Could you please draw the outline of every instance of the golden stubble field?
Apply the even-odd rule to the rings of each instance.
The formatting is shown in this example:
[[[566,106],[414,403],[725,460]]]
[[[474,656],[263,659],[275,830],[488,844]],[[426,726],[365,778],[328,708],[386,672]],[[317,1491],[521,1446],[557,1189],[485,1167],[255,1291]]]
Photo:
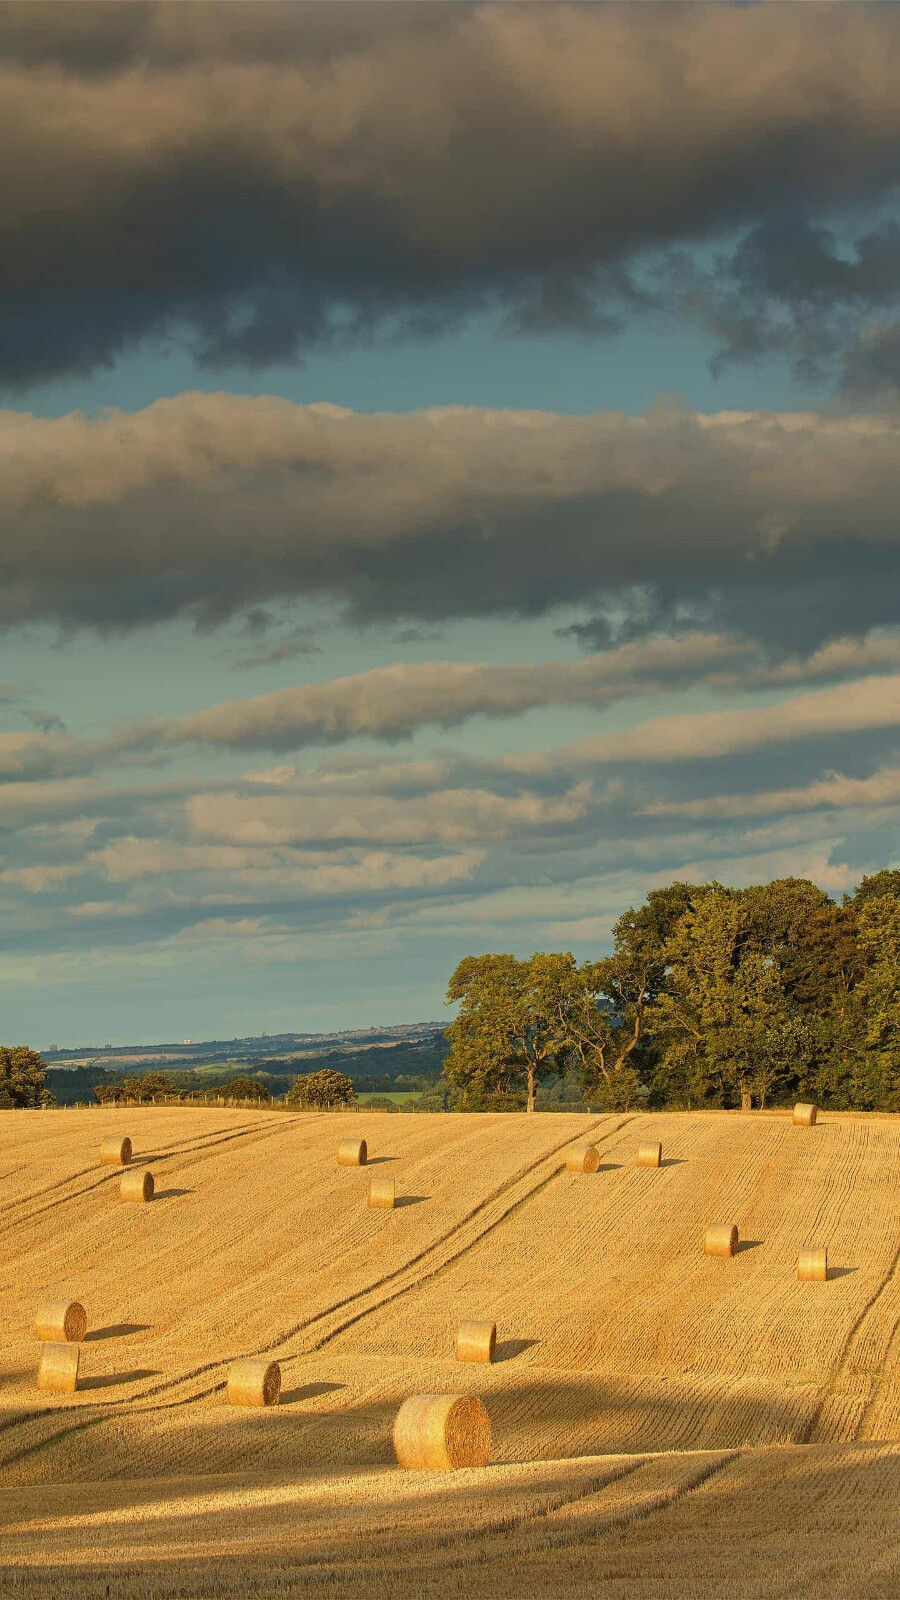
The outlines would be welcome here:
[[[122,1599],[364,1593],[399,1600],[457,1589],[486,1600],[572,1595],[672,1597],[894,1595],[900,1576],[896,1505],[900,1496],[900,1119],[831,1115],[802,1130],[785,1114],[356,1116],[152,1108],[7,1114],[0,1118],[0,1595]],[[495,1436],[492,1466],[453,1473],[404,1473],[394,1465],[390,1427],[401,1400],[420,1392],[479,1394]],[[56,1396],[36,1391],[35,1306],[47,1296],[82,1300],[90,1318],[77,1394]],[[282,1365],[282,1403],[263,1411],[228,1407],[223,1386],[230,1361],[266,1353]],[[157,1181],[152,1205],[123,1205],[118,1170],[99,1166],[100,1139],[126,1133]],[[462,1367],[453,1356],[459,1320],[497,1320],[497,1362]],[[743,1246],[731,1261],[703,1257],[703,1229],[715,1222],[737,1222]],[[797,1283],[797,1254],[815,1243],[829,1246],[828,1283]],[[372,1212],[364,1201],[368,1174],[395,1178],[397,1209]],[[369,1139],[368,1168],[338,1168],[335,1146],[348,1132]],[[597,1174],[567,1173],[565,1150],[589,1138],[602,1152]],[[636,1168],[637,1145],[660,1138],[664,1166]]]

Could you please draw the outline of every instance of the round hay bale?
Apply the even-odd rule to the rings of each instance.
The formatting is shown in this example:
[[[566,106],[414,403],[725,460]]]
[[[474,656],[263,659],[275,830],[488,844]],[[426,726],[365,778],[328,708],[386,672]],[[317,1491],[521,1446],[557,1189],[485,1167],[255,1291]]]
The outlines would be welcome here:
[[[807,1127],[815,1125],[817,1120],[817,1105],[805,1103],[796,1103],[793,1109],[793,1125],[798,1126],[803,1126]]]
[[[230,1405],[262,1407],[276,1405],[279,1400],[281,1388],[281,1371],[278,1363],[264,1358],[246,1358],[233,1363],[229,1368],[227,1378],[227,1400]]]
[[[459,1325],[456,1348],[456,1359],[462,1362],[487,1363],[493,1362],[496,1342],[496,1323],[484,1321],[464,1321]]]
[[[132,1169],[124,1174],[121,1181],[120,1194],[123,1201],[139,1203],[145,1203],[151,1201],[154,1196],[155,1187],[153,1175],[148,1169]]]
[[[808,1282],[827,1282],[827,1248],[811,1247],[801,1251],[799,1256],[797,1274],[799,1281]]]
[[[337,1151],[337,1165],[342,1166],[361,1166],[367,1163],[368,1155],[367,1142],[363,1140],[346,1139],[340,1142]]]
[[[39,1307],[35,1321],[35,1331],[38,1339],[45,1342],[79,1342],[84,1338],[87,1328],[87,1316],[82,1303],[62,1300],[44,1301]]]
[[[76,1344],[50,1342],[42,1345],[37,1377],[37,1389],[66,1393],[74,1392],[77,1388],[80,1354],[80,1346]]]
[[[587,1145],[574,1148],[567,1152],[565,1163],[567,1171],[579,1173],[596,1173],[600,1165],[600,1155],[596,1147],[592,1145]]]
[[[395,1205],[395,1184],[393,1179],[370,1176],[368,1183],[368,1204],[370,1208],[394,1209]]]
[[[657,1168],[661,1166],[662,1154],[662,1144],[650,1142],[639,1145],[636,1162],[637,1166],[648,1168]]]
[[[100,1163],[115,1166],[125,1166],[129,1164],[132,1158],[132,1143],[130,1139],[112,1136],[104,1139],[101,1144],[100,1151]]]
[[[492,1448],[490,1423],[483,1405],[477,1397],[446,1395],[418,1395],[408,1398],[402,1405],[394,1422],[393,1441],[398,1464],[407,1469],[449,1469],[486,1466],[489,1462]]]
[[[731,1257],[735,1255],[738,1243],[738,1230],[737,1225],[719,1224],[709,1226],[706,1231],[704,1243],[704,1252],[707,1256],[720,1257]]]

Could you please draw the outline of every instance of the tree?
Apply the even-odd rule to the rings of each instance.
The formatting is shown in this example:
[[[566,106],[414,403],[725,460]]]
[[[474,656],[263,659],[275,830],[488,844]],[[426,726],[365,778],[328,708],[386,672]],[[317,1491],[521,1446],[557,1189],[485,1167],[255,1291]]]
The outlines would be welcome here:
[[[352,1081],[342,1074],[330,1069],[323,1069],[314,1073],[298,1076],[291,1086],[286,1097],[286,1103],[294,1108],[313,1107],[319,1109],[331,1109],[356,1106],[357,1098]]]
[[[366,1102],[366,1109],[394,1113],[399,1112],[399,1106],[386,1095],[376,1095],[369,1096]]]
[[[139,1097],[141,1101],[153,1101],[158,1098],[171,1095],[176,1092],[168,1076],[164,1073],[153,1071],[148,1071],[139,1082]]]
[[[614,955],[582,966],[574,975],[576,991],[570,996],[567,1015],[572,1039],[571,1056],[578,1063],[585,1101],[600,1103],[606,1109],[629,1109],[642,1094],[651,1064],[648,1033],[654,1006],[665,986],[670,942],[680,921],[708,889],[678,881],[649,893],[643,906],[627,910],[613,927]]]
[[[867,900],[886,897],[900,899],[900,869],[883,869],[874,874],[863,876],[852,897],[852,903],[860,908]]]
[[[534,1111],[537,1084],[548,1076],[565,1074],[570,1036],[558,999],[575,958],[569,955],[536,953],[526,962],[505,954],[463,958],[448,985],[447,1002],[461,1001],[461,1011],[445,1033],[452,1047],[444,1065],[444,1075],[458,1095],[461,1109],[487,1109],[490,1101],[499,1107],[510,1098],[514,1106],[524,1089],[527,1112]]]
[[[267,1086],[257,1078],[245,1075],[236,1077],[230,1080],[216,1091],[217,1096],[229,1101],[250,1100],[265,1104],[271,1104],[272,1096]]]
[[[718,887],[701,897],[693,908],[681,919],[670,942],[666,985],[654,1004],[654,1021],[662,1046],[658,1079],[688,1103],[734,1104],[736,1100],[747,1110],[755,1093],[761,1105],[778,1085],[782,1054],[769,1048],[788,1012],[778,965],[772,955],[764,952],[754,934],[751,904],[740,893]]]
[[[0,1047],[0,1109],[25,1108],[37,1108],[55,1105],[55,1098],[44,1086],[46,1066],[40,1055],[24,1045]]]
[[[900,1109],[900,897],[888,893],[864,898],[858,917],[860,943],[867,959],[866,971],[859,984],[861,1013],[865,1020],[865,1053],[867,1069],[867,1098],[871,1106],[894,1110]]]

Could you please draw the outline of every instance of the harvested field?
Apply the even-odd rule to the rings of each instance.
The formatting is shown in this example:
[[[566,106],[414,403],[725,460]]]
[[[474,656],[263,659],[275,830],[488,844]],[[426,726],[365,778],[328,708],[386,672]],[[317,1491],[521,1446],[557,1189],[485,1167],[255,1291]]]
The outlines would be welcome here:
[[[378,1595],[436,1594],[450,1566],[464,1567],[467,1594],[571,1595],[839,1595],[886,1596],[900,1574],[893,1529],[900,1460],[900,1404],[899,1119],[822,1115],[813,1129],[793,1127],[791,1113],[380,1117],[375,1141],[362,1112],[350,1129],[377,1149],[376,1173],[397,1182],[397,1208],[378,1212],[366,1206],[367,1169],[338,1168],[334,1156],[349,1116],[131,1107],[129,1111],[11,1113],[0,1120],[0,1504],[4,1594],[37,1596],[57,1582],[74,1597],[101,1595],[114,1572],[116,1597],[238,1595],[258,1586],[261,1559],[279,1596],[363,1586],[379,1561]],[[495,1465],[455,1473],[401,1472],[393,1465],[392,1426],[401,1401],[414,1394],[461,1393],[461,1375],[489,1412]],[[34,1305],[76,1297],[91,1307],[76,1394],[37,1393]],[[132,1169],[153,1165],[157,1197],[149,1207],[120,1204],[121,1171],[97,1167],[97,1143],[126,1124],[139,1152]],[[280,1364],[283,1390],[277,1407],[229,1407],[224,1386],[232,1362],[261,1355]],[[486,1305],[501,1331],[494,1363],[460,1366],[455,1355],[458,1324],[483,1319]],[[735,1221],[742,1241],[731,1261],[703,1256],[708,1221]],[[798,1282],[797,1257],[814,1239],[828,1240],[828,1283]],[[568,1173],[566,1150],[590,1142],[601,1154],[597,1173]],[[660,1140],[666,1159],[652,1172],[635,1165],[637,1143]]]

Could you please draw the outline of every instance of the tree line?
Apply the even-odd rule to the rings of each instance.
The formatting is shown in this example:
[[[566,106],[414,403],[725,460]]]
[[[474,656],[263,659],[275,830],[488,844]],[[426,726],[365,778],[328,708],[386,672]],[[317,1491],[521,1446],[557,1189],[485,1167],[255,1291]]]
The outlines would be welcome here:
[[[465,957],[448,985],[447,1002],[460,1002],[459,1014],[447,1030],[451,1048],[443,1069],[451,1107],[462,1110],[535,1108],[540,1085],[574,1078],[585,1105],[620,1111],[636,1107],[761,1107],[805,1097],[835,1109],[900,1110],[900,871],[885,870],[864,878],[839,904],[807,879],[787,878],[743,889],[679,882],[651,891],[642,905],[625,912],[615,923],[611,956],[578,964],[571,953],[537,953],[525,961],[504,953]]]
[[[523,961],[507,953],[466,956],[451,976],[446,999],[460,1008],[446,1032],[450,1047],[439,1082],[418,1100],[416,1110],[534,1110],[537,1105],[623,1110],[639,1107],[763,1107],[802,1098],[836,1109],[900,1111],[900,870],[886,870],[865,877],[839,904],[807,879],[787,878],[743,889],[678,882],[653,890],[614,924],[612,955],[579,964],[571,953],[540,952]],[[206,1091],[182,1092],[160,1071],[94,1088],[101,1104],[246,1102],[269,1105],[272,1093],[259,1079],[246,1075]],[[25,1046],[0,1047],[0,1108],[51,1106],[42,1057]],[[352,1080],[340,1072],[324,1069],[295,1077],[284,1102],[292,1108],[349,1109],[358,1103]]]

